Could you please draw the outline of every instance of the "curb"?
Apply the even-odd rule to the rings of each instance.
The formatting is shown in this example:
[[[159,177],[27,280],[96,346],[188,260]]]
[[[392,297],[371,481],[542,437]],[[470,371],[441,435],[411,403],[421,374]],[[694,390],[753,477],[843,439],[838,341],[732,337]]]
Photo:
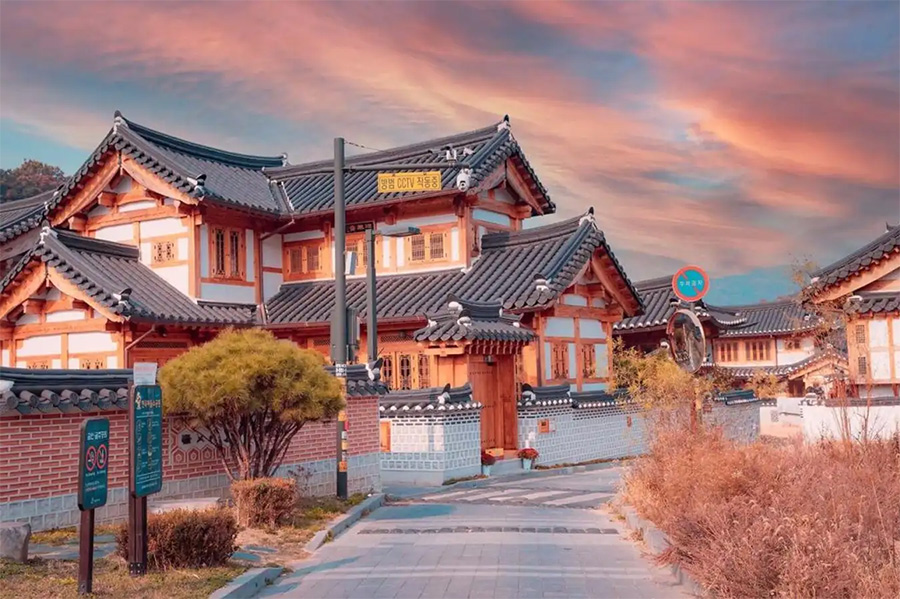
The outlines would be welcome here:
[[[341,517],[331,523],[324,529],[317,532],[304,547],[305,551],[312,553],[322,546],[328,539],[336,537],[345,530],[365,516],[382,506],[385,498],[385,494],[377,494],[368,498],[352,508]]]
[[[250,569],[231,581],[223,587],[213,592],[208,599],[247,599],[255,596],[263,588],[273,583],[276,578],[281,575],[283,568],[279,567],[274,567],[270,568],[254,568]]]
[[[671,545],[666,534],[649,521],[639,516],[635,509],[624,502],[620,493],[610,504],[612,508],[624,517],[626,526],[636,532],[640,532],[644,542],[651,553],[655,555],[659,555],[668,549]],[[696,597],[705,597],[709,596],[702,586],[688,573],[677,564],[667,566],[678,584],[684,587],[687,592]]]
[[[401,497],[392,497],[392,499],[401,502],[424,495],[456,489],[477,488],[489,485],[498,481],[507,481],[519,479],[559,476],[605,469],[620,466],[628,460],[634,458],[622,458],[599,463],[578,465],[527,471],[489,477],[481,479],[462,481],[448,485],[443,485],[439,487],[424,487],[418,492],[405,495]]]

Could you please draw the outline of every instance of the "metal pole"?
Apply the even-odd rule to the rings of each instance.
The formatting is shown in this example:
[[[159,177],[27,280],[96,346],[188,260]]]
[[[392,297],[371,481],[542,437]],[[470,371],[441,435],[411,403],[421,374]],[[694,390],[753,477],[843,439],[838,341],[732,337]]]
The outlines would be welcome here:
[[[335,244],[335,329],[337,338],[332,340],[334,360],[336,364],[345,365],[347,361],[347,309],[345,261],[346,239],[346,222],[344,188],[344,139],[340,137],[334,139],[334,172]]]
[[[374,230],[370,229],[366,231],[366,240],[368,256],[367,265],[367,337],[368,361],[372,362],[376,360],[378,356],[377,343],[377,313],[376,290],[375,241],[375,235]]]

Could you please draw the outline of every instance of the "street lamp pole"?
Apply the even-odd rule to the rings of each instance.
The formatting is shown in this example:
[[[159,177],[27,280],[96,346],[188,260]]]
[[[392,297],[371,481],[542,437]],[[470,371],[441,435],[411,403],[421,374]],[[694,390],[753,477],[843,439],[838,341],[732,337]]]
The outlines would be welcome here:
[[[366,232],[366,246],[368,255],[367,263],[367,353],[369,363],[377,360],[378,355],[377,332],[377,313],[376,282],[375,229],[368,229]]]
[[[334,141],[334,172],[333,176],[335,220],[334,228],[335,308],[332,339],[332,356],[335,366],[335,374],[346,382],[348,353],[347,306],[345,261],[346,210],[344,193],[345,189],[345,152],[344,139],[338,136]],[[336,438],[337,450],[336,495],[343,500],[348,498],[347,448],[348,448],[346,411],[340,410],[337,420]]]

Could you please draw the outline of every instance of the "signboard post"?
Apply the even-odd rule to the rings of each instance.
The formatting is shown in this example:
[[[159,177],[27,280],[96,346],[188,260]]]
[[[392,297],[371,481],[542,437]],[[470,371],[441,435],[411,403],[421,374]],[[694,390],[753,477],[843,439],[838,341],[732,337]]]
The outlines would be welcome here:
[[[78,482],[77,503],[81,512],[79,540],[78,594],[92,594],[93,558],[93,545],[95,518],[95,508],[105,505],[107,501],[108,486],[109,438],[109,420],[105,418],[92,418],[82,421],[80,429]]]
[[[427,172],[397,172],[393,173],[379,172],[377,176],[377,181],[378,193],[397,193],[417,191],[440,191],[442,188],[442,182],[441,171],[429,171]]]
[[[129,572],[134,576],[146,574],[147,552],[147,496],[159,492],[162,486],[162,409],[161,388],[157,385],[145,385],[132,385],[129,404],[129,428],[130,432],[129,451],[130,455],[129,500]],[[137,379],[137,368],[134,373]]]

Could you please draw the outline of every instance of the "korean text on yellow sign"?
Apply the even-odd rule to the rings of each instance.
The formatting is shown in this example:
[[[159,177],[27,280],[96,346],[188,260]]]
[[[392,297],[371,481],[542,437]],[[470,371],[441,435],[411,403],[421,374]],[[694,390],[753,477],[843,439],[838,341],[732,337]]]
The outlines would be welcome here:
[[[416,172],[378,173],[378,193],[392,193],[422,191],[438,191],[442,190],[441,171],[430,171],[428,172]]]

